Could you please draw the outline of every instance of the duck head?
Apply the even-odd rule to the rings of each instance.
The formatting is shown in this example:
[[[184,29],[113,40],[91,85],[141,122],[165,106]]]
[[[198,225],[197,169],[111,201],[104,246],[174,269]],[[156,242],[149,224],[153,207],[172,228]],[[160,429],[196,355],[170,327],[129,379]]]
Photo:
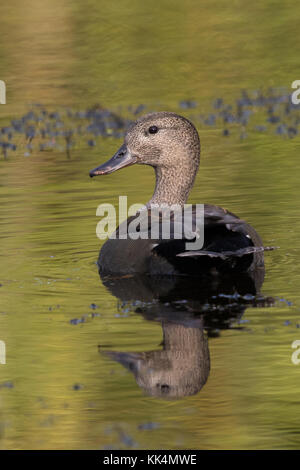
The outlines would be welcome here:
[[[128,130],[125,136],[124,143],[110,160],[92,170],[89,176],[105,175],[134,164],[143,164],[152,166],[155,170],[156,176],[156,186],[153,196],[148,204],[178,204],[182,205],[186,202],[189,192],[193,185],[200,161],[200,143],[197,130],[191,122],[183,117],[171,112],[159,112],[148,114],[137,120]]]

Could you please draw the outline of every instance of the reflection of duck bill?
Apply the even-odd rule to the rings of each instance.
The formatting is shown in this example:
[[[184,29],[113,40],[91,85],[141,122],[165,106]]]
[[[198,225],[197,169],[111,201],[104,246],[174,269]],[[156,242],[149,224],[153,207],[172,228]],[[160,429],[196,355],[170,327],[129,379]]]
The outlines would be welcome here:
[[[142,354],[136,353],[119,352],[115,351],[102,351],[102,354],[106,356],[119,363],[131,372],[135,373],[135,372],[139,370],[139,365],[142,360],[141,355]]]

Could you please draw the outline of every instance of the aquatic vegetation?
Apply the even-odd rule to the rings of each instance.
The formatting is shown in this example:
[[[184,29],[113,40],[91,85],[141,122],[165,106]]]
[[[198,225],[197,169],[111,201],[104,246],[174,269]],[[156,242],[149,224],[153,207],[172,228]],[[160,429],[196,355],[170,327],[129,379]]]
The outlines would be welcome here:
[[[0,128],[0,147],[5,160],[9,153],[18,150],[28,157],[35,148],[42,152],[48,151],[65,152],[70,159],[72,149],[79,144],[91,149],[98,146],[101,139],[110,137],[121,138],[130,124],[142,113],[152,111],[142,104],[135,106],[131,105],[126,108],[118,107],[118,111],[106,109],[100,105],[96,105],[85,110],[76,110],[68,108],[57,110],[48,110],[41,104],[35,104],[28,112],[19,118],[12,119],[10,123]],[[200,104],[194,100],[181,100],[175,112],[182,110],[188,115],[193,112],[192,119],[195,125],[220,129],[220,133],[225,137],[238,135],[241,139],[250,138],[252,133],[260,133],[274,134],[283,138],[295,138],[298,134],[298,128],[300,121],[299,106],[292,104],[290,90],[282,88],[273,88],[266,91],[250,91],[242,90],[235,103],[226,103],[224,98],[216,98],[211,104],[212,109],[205,114],[197,114]],[[15,141],[18,136],[24,136],[23,144],[18,137],[18,147]],[[163,102],[159,107],[164,110]]]

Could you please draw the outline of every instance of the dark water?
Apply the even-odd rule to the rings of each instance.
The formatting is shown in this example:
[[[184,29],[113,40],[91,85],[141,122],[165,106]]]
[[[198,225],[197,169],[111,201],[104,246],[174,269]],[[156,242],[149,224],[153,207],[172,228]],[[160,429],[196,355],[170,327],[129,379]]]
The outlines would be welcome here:
[[[27,113],[29,103],[43,103],[49,112],[58,111],[63,117],[63,129],[74,129],[73,144],[67,156],[65,136],[34,136],[30,149],[24,133],[15,132],[11,141],[18,147],[0,161],[1,284],[0,340],[6,342],[6,365],[0,364],[0,445],[2,449],[197,448],[299,448],[299,367],[291,362],[292,342],[300,338],[299,251],[299,165],[298,109],[287,110],[285,101],[271,108],[267,103],[242,107],[252,111],[251,117],[228,122],[219,116],[215,99],[222,98],[236,117],[242,88],[252,97],[270,96],[270,86],[281,97],[299,75],[296,46],[299,35],[297,2],[266,2],[258,7],[241,1],[231,3],[197,2],[160,2],[159,11],[150,3],[122,1],[120,5],[91,1],[37,2],[33,0],[0,6],[0,78],[7,83],[7,104],[0,107],[1,127]],[[104,178],[89,180],[88,171],[108,158],[120,146],[122,131],[110,126],[106,136],[79,131],[65,109],[84,110],[99,104],[125,119],[132,119],[137,105],[145,104],[144,111],[170,109],[193,119],[199,131],[202,145],[201,167],[189,202],[208,202],[226,207],[254,225],[266,245],[281,247],[265,255],[265,281],[257,291],[233,285],[217,290],[212,286],[176,286],[166,283],[150,284],[141,279],[100,280],[95,263],[101,243],[96,236],[96,207],[103,202],[117,204],[119,195],[128,195],[129,204],[146,202],[153,192],[154,176],[150,168],[133,167]],[[33,123],[39,134],[44,122]],[[43,119],[56,122],[61,119],[47,117]],[[52,142],[53,146],[39,147],[46,142]]]

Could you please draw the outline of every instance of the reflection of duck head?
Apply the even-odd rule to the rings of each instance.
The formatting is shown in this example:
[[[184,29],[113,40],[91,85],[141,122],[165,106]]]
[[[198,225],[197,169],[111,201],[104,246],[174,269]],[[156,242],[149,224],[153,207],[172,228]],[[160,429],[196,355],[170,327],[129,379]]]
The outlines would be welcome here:
[[[183,396],[196,394],[205,384],[209,374],[210,364],[209,357],[208,340],[202,327],[189,327],[168,322],[162,324],[163,330],[163,349],[139,353],[110,352],[106,353],[113,359],[119,362],[133,373],[138,384],[148,395],[174,398]]]
[[[115,361],[120,363],[133,373],[138,385],[149,395],[170,398],[196,394],[205,384],[209,375],[210,365],[208,342],[208,335],[213,336],[218,329],[229,328],[233,320],[240,318],[248,305],[259,304],[266,305],[269,300],[256,296],[263,280],[263,273],[257,271],[256,276],[240,276],[235,279],[196,279],[185,277],[156,278],[145,276],[103,277],[102,281],[112,294],[120,300],[120,309],[129,307],[137,313],[141,314],[148,320],[153,320],[161,322],[163,330],[163,349],[138,353],[134,352],[102,351]]]

